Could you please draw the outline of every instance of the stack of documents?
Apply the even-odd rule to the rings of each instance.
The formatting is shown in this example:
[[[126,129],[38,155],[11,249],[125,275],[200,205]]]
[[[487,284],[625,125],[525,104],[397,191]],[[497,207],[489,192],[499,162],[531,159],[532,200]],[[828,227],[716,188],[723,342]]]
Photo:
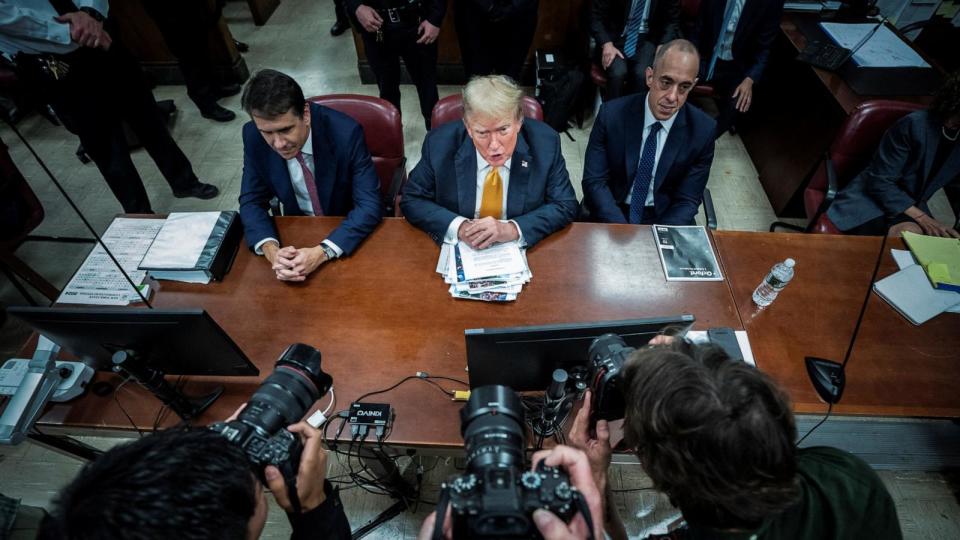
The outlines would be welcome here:
[[[904,232],[903,237],[905,242],[918,262],[924,269],[934,288],[939,289],[960,292],[960,239],[935,237],[908,232]]]
[[[960,314],[960,293],[934,289],[921,266],[917,264],[909,251],[899,250],[891,250],[900,271],[877,282],[872,286],[879,296],[915,325],[921,324],[945,311]]]
[[[500,302],[513,301],[521,291],[523,285],[531,280],[532,274],[529,269],[525,253],[516,241],[494,245],[482,250],[476,250],[461,242],[454,244],[443,244],[438,262],[436,271],[443,276],[446,283],[450,284],[449,291],[454,298]]]
[[[210,212],[170,213],[139,265],[139,270],[147,271],[155,279],[207,284],[211,279],[222,280],[236,254],[242,233],[238,211],[216,211]]]

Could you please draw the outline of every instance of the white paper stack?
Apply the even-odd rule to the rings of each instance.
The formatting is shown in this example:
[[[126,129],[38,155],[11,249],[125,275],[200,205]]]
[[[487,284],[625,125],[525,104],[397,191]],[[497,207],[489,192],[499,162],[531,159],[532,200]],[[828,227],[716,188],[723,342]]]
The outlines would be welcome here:
[[[442,245],[436,271],[444,277],[444,281],[450,285],[449,290],[452,297],[465,299],[502,302],[515,300],[525,283],[529,282],[532,276],[528,266],[525,251],[520,248],[518,242],[514,241],[494,245],[482,250],[476,250],[463,243]]]
[[[874,283],[873,287],[879,296],[915,325],[921,324],[945,311],[960,312],[960,293],[934,289],[921,266],[916,264],[909,251],[891,250],[900,271]]]

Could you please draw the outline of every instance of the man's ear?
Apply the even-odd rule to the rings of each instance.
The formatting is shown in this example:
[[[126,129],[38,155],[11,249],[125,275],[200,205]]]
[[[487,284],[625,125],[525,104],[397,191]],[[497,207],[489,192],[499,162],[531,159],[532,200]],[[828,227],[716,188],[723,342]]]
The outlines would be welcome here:
[[[303,118],[309,125],[310,119],[310,115],[311,111],[310,108],[310,102],[308,101],[306,102],[305,102],[303,114]]]
[[[654,71],[652,67],[647,67],[645,70],[645,77],[648,88],[652,88]]]

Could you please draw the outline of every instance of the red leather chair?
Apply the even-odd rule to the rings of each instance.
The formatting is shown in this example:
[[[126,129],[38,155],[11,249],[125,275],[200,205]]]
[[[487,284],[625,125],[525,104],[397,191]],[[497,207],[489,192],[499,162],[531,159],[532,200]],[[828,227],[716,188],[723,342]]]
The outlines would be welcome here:
[[[435,105],[431,114],[431,125],[435,128],[451,121],[463,119],[464,109],[461,94],[453,94],[439,100]],[[534,98],[527,96],[523,96],[522,101],[523,113],[525,117],[543,121],[543,113],[541,105]]]
[[[333,94],[311,97],[309,101],[334,109],[351,117],[363,127],[366,144],[371,155],[379,180],[386,215],[399,216],[398,198],[401,188],[407,177],[405,166],[403,132],[400,113],[394,105],[377,97],[349,94]]]
[[[804,192],[804,207],[809,221],[806,229],[782,222],[774,222],[770,227],[771,233],[777,227],[813,233],[842,234],[825,214],[838,192],[868,165],[885,133],[891,125],[904,116],[923,107],[917,104],[888,100],[870,100],[862,103],[853,110],[840,127],[822,162],[812,174]]]
[[[7,146],[0,139],[0,225],[0,269],[30,305],[38,305],[20,282],[21,279],[53,302],[59,297],[60,290],[32,269],[15,254],[16,249],[27,241],[52,241],[74,243],[91,243],[95,240],[84,238],[37,236],[28,234],[39,226],[45,217],[43,206],[9,155]]]

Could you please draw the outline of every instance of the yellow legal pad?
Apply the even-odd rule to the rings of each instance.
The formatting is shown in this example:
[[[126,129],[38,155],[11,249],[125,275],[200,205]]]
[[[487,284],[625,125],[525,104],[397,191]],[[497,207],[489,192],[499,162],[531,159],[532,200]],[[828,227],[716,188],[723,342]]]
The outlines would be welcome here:
[[[924,269],[928,277],[935,288],[960,292],[960,239],[952,238],[945,238],[922,235],[904,231],[903,237],[915,258]]]

